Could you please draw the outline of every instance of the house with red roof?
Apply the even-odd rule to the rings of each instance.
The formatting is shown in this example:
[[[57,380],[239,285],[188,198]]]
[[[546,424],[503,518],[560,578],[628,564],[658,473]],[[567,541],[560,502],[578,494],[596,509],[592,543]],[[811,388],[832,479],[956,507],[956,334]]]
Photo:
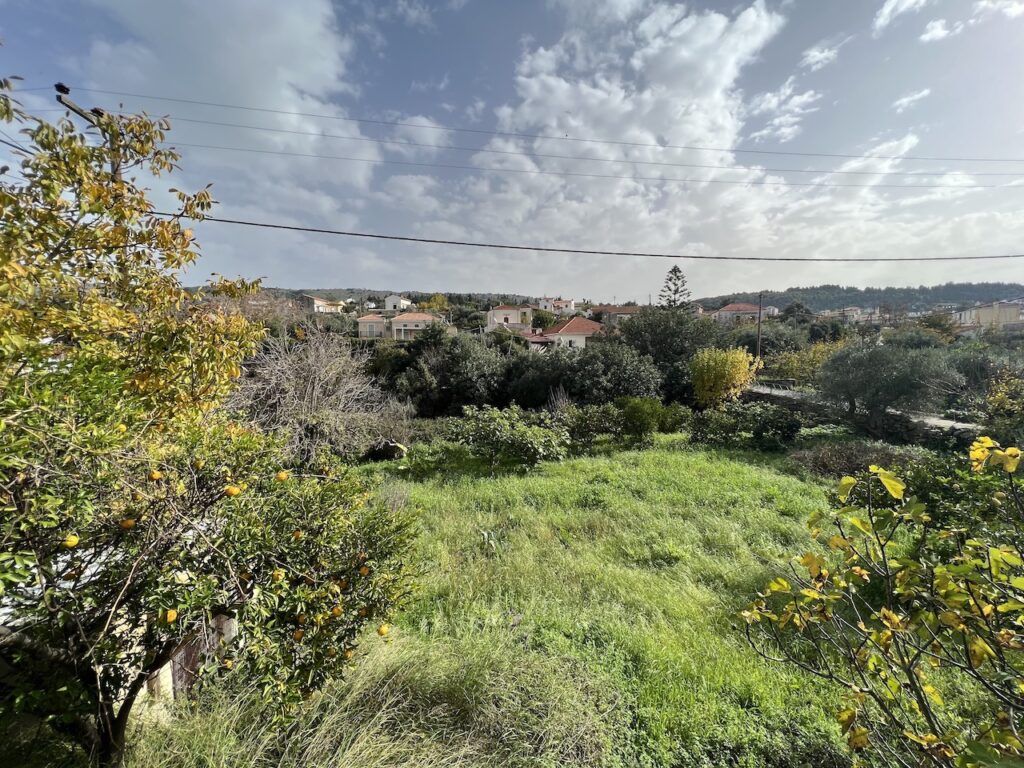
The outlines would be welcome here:
[[[555,345],[559,347],[578,348],[585,348],[588,340],[595,335],[604,332],[602,324],[589,319],[577,316],[562,321],[554,326],[543,331],[542,335],[555,341]]]

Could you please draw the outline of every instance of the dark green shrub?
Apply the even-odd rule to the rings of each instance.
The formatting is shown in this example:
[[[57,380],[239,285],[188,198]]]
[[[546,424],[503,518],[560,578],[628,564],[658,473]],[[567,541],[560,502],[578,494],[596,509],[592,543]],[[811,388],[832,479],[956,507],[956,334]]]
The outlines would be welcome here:
[[[678,432],[688,427],[693,415],[692,409],[678,403],[672,403],[663,407],[659,418],[658,431],[665,434]]]
[[[741,406],[741,426],[744,432],[750,430],[755,446],[762,450],[781,450],[795,441],[803,423],[798,415],[781,406],[764,403],[750,403]]]
[[[559,460],[565,457],[570,439],[565,430],[552,423],[547,426],[530,424],[526,415],[517,405],[503,410],[488,406],[478,408],[470,406],[465,409],[463,418],[455,421],[450,431],[450,439],[469,448],[472,455],[485,461],[492,473],[500,468],[529,470],[545,460]]]
[[[616,401],[616,406],[620,413],[622,434],[630,444],[650,443],[662,420],[664,407],[659,400],[652,398],[621,398]]]
[[[436,440],[429,443],[421,443],[412,446],[401,466],[403,472],[413,479],[424,479],[438,475],[465,474],[483,474],[487,468],[482,460],[474,454],[467,445],[446,440]]]
[[[749,444],[761,450],[779,450],[795,441],[802,426],[800,417],[780,405],[756,403],[731,403],[716,409],[711,409],[693,414],[690,423],[691,439],[695,442],[726,445],[740,445]]]
[[[578,455],[591,451],[599,439],[604,436],[616,437],[622,434],[622,421],[621,412],[613,404],[578,406],[571,403],[560,407],[550,414],[551,423],[565,430],[569,438],[571,452]]]
[[[690,422],[690,437],[693,442],[709,444],[723,444],[735,441],[740,425],[733,409],[727,408],[719,408],[694,412]]]

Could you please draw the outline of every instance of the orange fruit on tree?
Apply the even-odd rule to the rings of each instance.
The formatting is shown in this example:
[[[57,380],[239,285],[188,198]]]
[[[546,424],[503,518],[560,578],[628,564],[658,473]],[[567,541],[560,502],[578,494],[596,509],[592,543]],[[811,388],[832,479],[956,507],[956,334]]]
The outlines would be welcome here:
[[[178,615],[177,610],[173,609],[168,609],[165,614],[165,619],[168,624],[174,623]]]
[[[368,576],[370,572],[370,568],[368,566],[364,565],[364,566],[360,567],[359,571],[358,571],[361,576]]]
[[[305,634],[305,630],[300,628],[294,631],[292,636],[294,641],[298,642],[302,640]]]
[[[331,614],[336,618],[340,618],[343,614],[343,610],[341,606],[336,605],[331,610]]]
[[[294,530],[291,535],[293,539],[297,541],[301,540],[304,536],[303,531],[299,530]]]
[[[233,485],[229,485],[224,487],[224,494],[230,497],[234,497],[242,493],[242,489],[237,486]]]
[[[276,472],[274,477],[276,481],[281,482],[288,480],[290,476],[288,472],[284,470],[279,470],[281,471]]]
[[[126,518],[121,520],[119,524],[122,529],[127,530],[133,529],[136,525],[136,520],[133,518]]]
[[[344,659],[348,660],[352,658],[355,652],[351,649],[346,649],[343,654]]]
[[[154,482],[161,480],[163,478],[163,474],[160,470],[154,469],[149,472],[148,479]]]

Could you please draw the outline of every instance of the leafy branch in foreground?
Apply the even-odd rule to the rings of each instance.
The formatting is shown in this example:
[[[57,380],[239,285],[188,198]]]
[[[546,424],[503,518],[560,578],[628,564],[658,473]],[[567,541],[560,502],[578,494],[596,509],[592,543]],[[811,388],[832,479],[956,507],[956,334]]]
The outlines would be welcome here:
[[[1020,732],[1024,715],[1024,564],[1020,524],[1024,517],[1024,495],[1015,479],[1022,452],[982,436],[970,450],[973,471],[1000,473],[1004,487],[990,498],[969,498],[953,524],[936,524],[916,497],[906,497],[904,481],[876,465],[865,478],[844,477],[837,490],[838,510],[810,521],[815,535],[825,536],[819,526],[828,523],[830,556],[809,551],[794,563],[789,578],[776,577],[745,613],[749,640],[765,658],[790,663],[849,691],[849,706],[837,715],[852,750],[875,752],[887,765],[977,766],[1022,764],[1024,750]]]

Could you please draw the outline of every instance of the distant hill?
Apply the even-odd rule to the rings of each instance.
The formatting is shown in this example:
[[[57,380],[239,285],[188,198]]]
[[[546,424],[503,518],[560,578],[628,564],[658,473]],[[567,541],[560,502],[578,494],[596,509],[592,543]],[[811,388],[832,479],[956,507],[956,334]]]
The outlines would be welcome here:
[[[937,286],[861,288],[833,285],[789,288],[783,291],[763,291],[763,301],[766,306],[775,306],[781,309],[794,302],[800,302],[816,312],[852,306],[864,308],[885,306],[900,311],[925,311],[939,304],[968,305],[1024,297],[1024,283],[947,283]],[[736,302],[757,304],[758,292],[739,292],[726,295],[697,299],[705,309],[716,309],[729,303]]]

